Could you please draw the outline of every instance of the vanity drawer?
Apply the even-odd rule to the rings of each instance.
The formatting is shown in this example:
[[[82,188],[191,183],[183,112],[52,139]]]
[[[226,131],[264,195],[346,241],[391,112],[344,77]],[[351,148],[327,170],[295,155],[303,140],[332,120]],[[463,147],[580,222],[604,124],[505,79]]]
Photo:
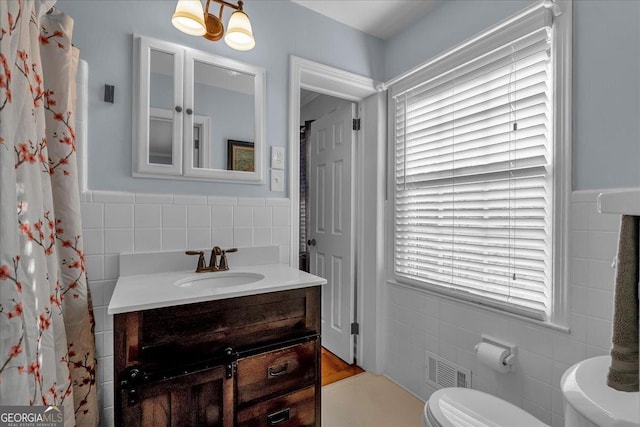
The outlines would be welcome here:
[[[316,379],[317,355],[316,348],[317,342],[313,341],[260,354],[238,360],[236,380],[237,384],[237,402],[241,405],[254,400],[279,394],[314,383]]]
[[[282,427],[316,426],[316,416],[315,387],[311,386],[287,395],[266,401],[237,412],[236,426],[239,427],[249,426],[254,427],[269,427],[273,426]]]

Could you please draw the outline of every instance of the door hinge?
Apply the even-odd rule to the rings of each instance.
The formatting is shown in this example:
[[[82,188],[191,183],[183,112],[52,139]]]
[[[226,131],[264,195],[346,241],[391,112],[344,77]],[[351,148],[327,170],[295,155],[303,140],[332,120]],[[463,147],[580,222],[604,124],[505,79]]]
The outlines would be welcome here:
[[[361,129],[361,119],[359,118],[355,119],[353,119],[353,130],[358,131]]]
[[[355,322],[353,323],[351,323],[351,335],[359,335],[359,323]]]

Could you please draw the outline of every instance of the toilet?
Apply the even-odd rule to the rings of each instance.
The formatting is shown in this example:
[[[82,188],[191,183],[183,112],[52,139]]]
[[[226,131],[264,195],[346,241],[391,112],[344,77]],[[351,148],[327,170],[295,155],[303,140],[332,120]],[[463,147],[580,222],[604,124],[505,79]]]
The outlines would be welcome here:
[[[611,359],[610,356],[600,356],[584,360],[567,369],[561,380],[561,387],[565,402],[565,426],[570,427],[640,427],[640,392],[621,392],[606,386],[606,378]],[[441,389],[433,393],[424,407],[423,416],[423,427],[511,427],[515,425],[519,427],[549,427],[535,417],[518,407],[492,395],[474,389],[451,387]]]
[[[561,379],[561,387],[565,400],[565,420],[566,426],[575,427],[640,427],[640,392],[626,392],[618,391],[606,385],[606,380],[611,360],[611,356],[597,356],[577,363],[566,370]]]
[[[472,389],[451,387],[441,389],[433,393],[424,407],[423,418],[423,427],[460,427],[464,426],[509,427],[516,425],[520,427],[549,427],[522,409],[508,402],[487,393]]]

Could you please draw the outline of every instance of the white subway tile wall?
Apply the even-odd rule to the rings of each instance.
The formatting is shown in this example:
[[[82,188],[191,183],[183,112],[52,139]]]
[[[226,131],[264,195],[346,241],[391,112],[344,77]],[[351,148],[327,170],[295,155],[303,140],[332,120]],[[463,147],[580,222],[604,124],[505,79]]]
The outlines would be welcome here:
[[[568,285],[569,305],[569,334],[448,300],[421,292],[393,285],[387,286],[386,357],[385,374],[425,401],[435,389],[425,383],[425,349],[473,371],[472,384],[473,388],[492,393],[526,410],[544,422],[555,427],[564,426],[563,401],[559,379],[569,366],[585,358],[608,354],[611,341],[614,279],[612,261],[616,254],[620,215],[598,214],[596,203],[599,192],[581,191],[572,193],[570,216],[570,281]],[[474,347],[481,339],[481,333],[489,334],[517,345],[516,372],[507,374],[499,374],[476,362]]]
[[[473,371],[473,388],[492,393],[521,407],[551,426],[564,426],[560,377],[569,366],[588,357],[607,354],[610,346],[614,272],[611,266],[616,250],[619,216],[598,214],[596,206],[597,192],[577,192],[572,195],[570,222],[569,335],[423,293],[391,285],[387,287],[386,358],[385,374],[425,401],[434,390],[424,381],[426,349]],[[113,320],[106,310],[118,276],[118,253],[210,248],[213,244],[221,246],[247,246],[280,245],[280,262],[289,263],[290,203],[288,199],[264,199],[94,192],[85,195],[81,204],[87,268],[96,317],[96,341],[99,363],[99,395],[101,400],[103,425],[113,427]],[[476,362],[474,347],[484,332],[514,343],[519,348],[515,374],[498,374]]]
[[[101,403],[101,425],[108,427],[114,426],[113,367],[113,317],[107,314],[107,309],[119,272],[118,253],[197,249],[210,249],[214,244],[222,247],[280,245],[280,262],[289,263],[290,227],[283,227],[283,216],[290,217],[290,201],[286,199],[261,199],[160,194],[140,194],[109,192],[83,192],[81,207],[87,272],[92,296],[96,321],[96,342],[99,367],[99,396]]]

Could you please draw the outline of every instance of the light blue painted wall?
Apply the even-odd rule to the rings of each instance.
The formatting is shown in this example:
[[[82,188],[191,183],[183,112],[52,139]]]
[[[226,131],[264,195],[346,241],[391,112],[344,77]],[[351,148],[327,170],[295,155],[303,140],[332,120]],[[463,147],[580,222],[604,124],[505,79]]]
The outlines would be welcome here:
[[[574,3],[574,58],[573,131],[574,188],[578,190],[640,186],[640,1],[601,0],[597,1],[578,1]]]
[[[136,33],[189,46],[201,50],[260,66],[266,69],[266,155],[270,146],[288,146],[288,79],[289,57],[292,54],[379,80],[384,78],[384,45],[382,41],[320,15],[287,0],[250,0],[245,2],[245,10],[251,18],[257,46],[250,52],[233,51],[223,42],[210,42],[200,37],[191,37],[176,30],[169,22],[177,1],[172,0],[116,1],[59,0],[56,7],[74,17],[73,43],[80,49],[80,56],[89,63],[89,187],[93,190],[205,194],[252,197],[282,197],[287,193],[270,193],[268,186],[268,163],[265,155],[265,185],[230,184],[136,178],[131,178],[132,74],[132,33]],[[115,104],[102,102],[104,83],[115,85]],[[225,22],[231,12],[225,10]]]
[[[386,42],[385,51],[385,76],[387,80],[397,76],[467,40],[477,34],[518,12],[534,2],[530,0],[445,0],[433,8],[426,16]]]
[[[385,43],[285,0],[248,1],[245,7],[252,20],[257,40],[256,49],[245,53],[234,51],[221,42],[213,43],[179,33],[168,23],[176,1],[107,1],[59,0],[58,7],[75,18],[74,42],[90,66],[89,183],[91,189],[112,190],[279,197],[283,193],[270,193],[266,184],[259,186],[131,178],[131,107],[132,33],[138,33],[182,44],[264,67],[267,71],[267,146],[287,146],[288,58],[293,54],[380,80],[389,79],[460,43],[531,4],[532,0],[447,0],[437,6],[421,20]],[[612,0],[574,1],[573,186],[575,190],[636,186],[640,184],[640,1]],[[116,84],[116,104],[102,102],[103,83]]]
[[[574,5],[573,38],[573,189],[578,190],[640,186],[640,0],[575,0]],[[390,79],[443,52],[515,13],[533,2],[529,0],[501,0],[495,1],[445,0],[422,19],[388,41],[385,47],[385,77]]]
[[[344,105],[352,103],[350,101],[323,94],[316,98],[312,101],[301,107],[300,116],[300,126],[304,125],[307,120],[316,120]]]

